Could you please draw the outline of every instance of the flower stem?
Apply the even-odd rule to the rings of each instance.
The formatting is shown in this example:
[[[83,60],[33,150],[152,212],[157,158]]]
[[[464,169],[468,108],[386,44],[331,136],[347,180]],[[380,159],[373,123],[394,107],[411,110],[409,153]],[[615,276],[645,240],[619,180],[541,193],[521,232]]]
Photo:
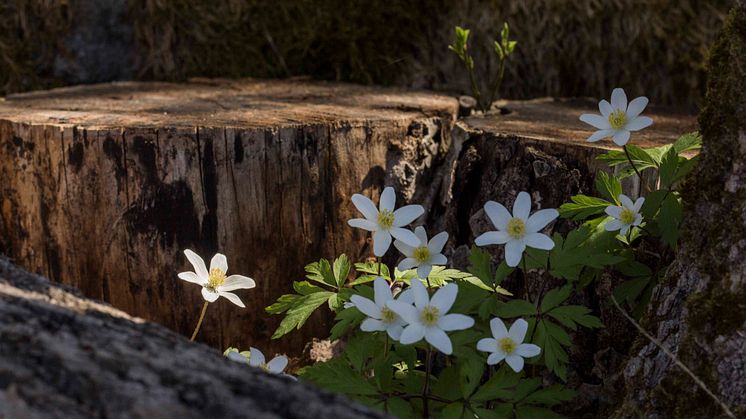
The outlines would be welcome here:
[[[629,163],[638,177],[642,189],[643,189],[647,192],[649,192],[649,188],[647,186],[644,182],[640,172],[638,170],[633,162],[626,146],[625,144],[623,147],[624,152],[629,162]]]
[[[201,313],[198,322],[190,340],[194,341],[200,328],[202,323],[209,303],[205,301],[201,310]]]
[[[376,259],[377,263],[377,276],[381,277],[381,257],[377,257]]]
[[[426,356],[426,373],[422,391],[423,409],[423,419],[429,419],[429,402],[428,404],[429,397],[428,397],[430,377],[431,373],[432,355],[432,348],[429,344]]]

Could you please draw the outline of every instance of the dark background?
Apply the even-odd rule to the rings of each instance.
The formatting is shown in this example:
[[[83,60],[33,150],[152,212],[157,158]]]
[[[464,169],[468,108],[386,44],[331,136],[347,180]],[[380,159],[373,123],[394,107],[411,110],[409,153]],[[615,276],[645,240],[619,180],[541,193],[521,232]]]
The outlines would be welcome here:
[[[447,50],[455,24],[472,28],[472,48],[480,74],[495,72],[496,64],[491,44],[506,20],[519,46],[509,65],[503,91],[505,97],[572,96],[607,97],[613,87],[624,87],[631,96],[648,95],[654,103],[695,107],[703,96],[707,50],[721,25],[730,0],[526,0],[411,0],[289,0],[285,1],[237,0],[209,1],[164,0],[3,0],[0,6],[0,95],[63,85],[125,79],[158,80],[181,80],[191,77],[270,77],[309,76],[314,78],[434,89],[454,93],[467,93],[467,79],[459,61]]]

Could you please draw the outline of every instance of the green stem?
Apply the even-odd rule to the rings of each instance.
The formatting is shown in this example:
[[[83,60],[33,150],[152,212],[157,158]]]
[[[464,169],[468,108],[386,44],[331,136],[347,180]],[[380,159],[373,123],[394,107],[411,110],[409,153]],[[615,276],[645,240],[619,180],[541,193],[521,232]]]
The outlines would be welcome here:
[[[623,147],[624,152],[629,162],[629,163],[638,177],[640,182],[641,188],[642,188],[647,192],[649,192],[649,189],[646,184],[645,184],[641,174],[636,167],[633,162],[626,146],[625,144]]]
[[[198,322],[190,340],[194,341],[200,328],[204,318],[209,302],[205,301],[201,310],[200,316]]]
[[[429,397],[428,397],[430,377],[431,374],[432,348],[429,344],[426,357],[426,373],[422,391],[423,409],[423,418],[428,419],[430,415],[429,414],[429,402],[428,404]]]
[[[471,67],[465,59],[465,63],[467,68],[473,95],[481,111],[485,111],[484,106],[481,99],[481,95],[476,79],[473,68],[473,63]]]
[[[504,75],[505,65],[506,59],[504,58],[500,60],[500,62],[497,77],[495,81],[492,86],[489,102],[487,105],[489,109],[495,100],[503,79]]]

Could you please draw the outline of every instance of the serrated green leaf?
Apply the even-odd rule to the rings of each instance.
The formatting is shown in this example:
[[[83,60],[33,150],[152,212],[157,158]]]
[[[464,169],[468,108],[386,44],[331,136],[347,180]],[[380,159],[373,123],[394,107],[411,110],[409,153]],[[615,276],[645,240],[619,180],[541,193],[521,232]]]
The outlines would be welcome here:
[[[540,389],[523,399],[522,404],[539,404],[548,406],[552,406],[571,400],[575,397],[575,393],[573,390],[567,389],[560,385],[552,385],[547,387]]]
[[[610,203],[618,204],[618,198],[621,193],[622,195],[622,188],[620,179],[614,175],[610,175],[604,171],[599,171],[596,178],[595,183],[596,189],[600,194],[608,199]]]
[[[333,275],[335,279],[336,286],[339,288],[343,287],[346,281],[350,271],[351,265],[348,257],[344,254],[342,254],[334,261],[333,270]]]
[[[682,205],[677,193],[670,193],[663,201],[661,205],[660,214],[658,221],[661,231],[661,236],[664,242],[672,248],[676,249],[679,236],[679,226],[682,219],[683,211]]]
[[[701,148],[702,144],[702,138],[699,132],[692,132],[683,135],[674,142],[673,147],[676,151],[678,155],[683,153]]]
[[[549,419],[562,418],[562,416],[554,412],[549,409],[535,406],[527,406],[518,406],[515,411],[517,419]]]
[[[277,339],[288,333],[294,329],[299,329],[303,326],[310,315],[320,306],[326,302],[333,293],[325,291],[311,294],[297,298],[293,304],[286,312],[285,316],[272,336],[272,339]]]
[[[675,149],[673,147],[664,155],[659,169],[659,173],[661,184],[661,189],[668,189],[673,184],[679,165],[679,157]]]
[[[603,327],[603,325],[598,318],[590,314],[591,310],[585,306],[575,305],[568,305],[557,307],[546,313],[558,321],[564,326],[576,331],[578,325],[590,328],[598,328]]]
[[[347,331],[361,323],[366,317],[366,316],[357,309],[353,307],[339,311],[335,318],[336,323],[332,328],[330,332],[330,339],[335,340],[341,338]]]
[[[489,380],[479,387],[471,398],[473,400],[484,402],[498,400],[511,400],[513,397],[513,388],[517,385],[520,380],[520,375],[512,371],[508,371],[508,368],[502,367]]]
[[[320,259],[319,261],[308,264],[305,268],[306,272],[306,276],[309,280],[328,285],[336,288],[337,284],[331,265],[327,259]]]
[[[315,364],[302,370],[300,376],[302,380],[309,381],[314,383],[330,391],[351,396],[364,395],[374,395],[379,393],[374,385],[350,368],[348,364],[341,359],[337,358],[327,362]]]
[[[276,302],[269,306],[265,308],[265,311],[270,314],[279,314],[284,312],[291,308],[299,298],[303,298],[301,295],[293,294],[285,294],[280,296]]]
[[[560,288],[555,288],[546,293],[542,300],[540,307],[540,312],[546,312],[551,309],[557,306],[563,302],[569,297],[572,290],[572,285],[566,285]]]
[[[400,398],[394,397],[388,397],[385,401],[385,406],[386,412],[398,418],[407,418],[414,417],[414,411],[410,403]]]
[[[532,316],[538,314],[535,306],[529,302],[524,300],[515,299],[499,305],[498,306],[495,311],[498,316],[504,318],[511,318],[523,316]]]
[[[613,203],[603,199],[582,195],[576,195],[571,197],[572,202],[568,203],[562,204],[558,210],[561,217],[576,220],[583,220],[595,215],[603,214],[606,208]]]
[[[485,365],[482,357],[468,357],[463,359],[459,366],[459,375],[460,379],[459,382],[463,398],[468,398],[474,391],[480,383],[484,371]]]

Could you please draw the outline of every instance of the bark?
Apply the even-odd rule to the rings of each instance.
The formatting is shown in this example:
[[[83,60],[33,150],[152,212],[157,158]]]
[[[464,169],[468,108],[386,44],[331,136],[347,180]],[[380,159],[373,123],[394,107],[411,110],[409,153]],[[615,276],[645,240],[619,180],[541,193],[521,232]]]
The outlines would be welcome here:
[[[705,104],[699,118],[704,143],[701,164],[689,179],[684,196],[685,205],[682,235],[676,261],[667,274],[667,280],[654,292],[650,308],[642,324],[700,378],[715,395],[737,415],[746,415],[746,364],[744,327],[746,323],[746,290],[744,282],[746,275],[746,159],[746,3],[739,1],[731,13],[721,34],[710,55],[708,91]],[[617,412],[618,417],[715,417],[724,416],[724,409],[702,390],[657,347],[646,340],[640,339],[625,369],[627,392],[625,403]]]
[[[255,417],[259,418],[384,417],[379,413],[339,397],[277,375],[272,375],[227,359],[217,351],[193,342],[163,327],[131,316],[106,304],[84,298],[77,292],[20,269],[4,258],[0,258],[0,417],[11,418],[196,418]]]
[[[263,309],[283,293],[291,292],[291,281],[304,278],[304,264],[344,252],[357,260],[371,254],[363,233],[347,227],[346,220],[357,214],[348,197],[359,191],[375,198],[386,180],[386,172],[407,171],[400,177],[410,191],[428,178],[433,159],[443,147],[458,107],[457,100],[433,94],[348,85],[291,81],[195,81],[184,84],[150,83],[119,83],[76,87],[9,97],[0,108],[0,251],[27,269],[80,289],[87,297],[101,299],[133,315],[155,321],[188,336],[194,327],[203,301],[198,286],[176,279],[176,273],[193,269],[180,251],[191,247],[208,260],[217,251],[228,255],[229,271],[254,277],[258,288],[238,292],[248,309],[240,309],[222,298],[210,306],[198,339],[215,347],[251,346],[298,355],[311,336],[327,337],[329,316],[315,315],[301,333],[291,334],[279,341],[269,341],[281,317],[267,315]]]

